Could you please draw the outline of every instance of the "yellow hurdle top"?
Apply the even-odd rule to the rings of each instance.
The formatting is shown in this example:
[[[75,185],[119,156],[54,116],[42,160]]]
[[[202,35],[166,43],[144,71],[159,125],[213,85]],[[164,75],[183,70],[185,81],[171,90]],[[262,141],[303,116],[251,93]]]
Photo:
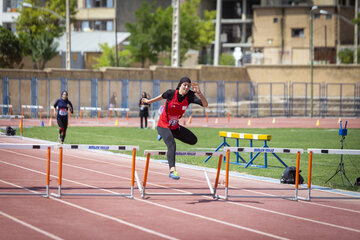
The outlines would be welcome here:
[[[220,131],[219,134],[220,137],[236,138],[239,139],[256,140],[267,140],[267,141],[271,140],[271,135],[261,134],[254,134],[240,133],[226,132]]]

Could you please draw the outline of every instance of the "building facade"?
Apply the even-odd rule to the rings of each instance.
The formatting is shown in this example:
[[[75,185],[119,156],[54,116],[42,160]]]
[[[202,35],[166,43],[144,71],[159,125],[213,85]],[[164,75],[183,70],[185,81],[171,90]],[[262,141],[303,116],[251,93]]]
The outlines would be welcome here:
[[[342,19],[352,20],[355,16],[355,0],[221,0],[221,26],[220,49],[221,53],[233,54],[236,48],[240,48],[242,57],[241,64],[309,64],[310,56],[310,12],[313,6],[318,6],[317,10],[313,12],[313,42],[315,63],[333,64],[338,63],[337,54],[342,48],[354,48],[354,27]],[[97,32],[97,36],[102,33],[119,32],[126,32],[125,23],[136,21],[134,12],[141,7],[144,0],[77,0],[77,13],[71,31],[80,33],[91,32]],[[23,0],[0,0],[1,11],[0,16],[0,24],[15,32],[15,22],[18,15],[17,9],[21,6]],[[200,15],[206,10],[216,10],[217,0],[200,0]],[[156,0],[156,7],[166,8],[172,4],[172,0]],[[214,55],[214,42],[212,46],[200,54],[210,55],[206,59],[212,59]],[[46,0],[41,0],[39,4],[45,5]],[[74,50],[82,46],[80,41],[80,46],[72,46]],[[80,50],[81,54],[85,56],[85,52]],[[201,62],[206,65],[212,62]],[[320,10],[328,12],[324,15]],[[85,66],[79,63],[78,67]],[[98,52],[95,48],[92,52]],[[192,61],[191,66],[196,62]],[[60,52],[65,51],[61,48]],[[145,1],[149,3],[154,1]]]
[[[262,5],[254,6],[253,44],[253,54],[252,63],[257,64],[310,64],[310,56],[311,34],[313,35],[314,57],[315,64],[333,64],[338,63],[337,52],[343,48],[353,48],[354,44],[354,26],[345,21],[346,19],[351,20],[355,17],[354,1],[324,1],[288,1],[288,4],[277,4],[285,1],[262,1]],[[311,32],[310,12],[312,12],[313,22],[313,32]],[[318,6],[312,10],[313,6]],[[313,4],[308,2],[314,2]]]

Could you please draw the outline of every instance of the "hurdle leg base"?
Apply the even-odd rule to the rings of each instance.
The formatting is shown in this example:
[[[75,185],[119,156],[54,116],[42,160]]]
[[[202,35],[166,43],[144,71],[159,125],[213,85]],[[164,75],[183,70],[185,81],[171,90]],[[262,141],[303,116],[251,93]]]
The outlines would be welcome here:
[[[310,198],[306,197],[299,197],[296,199],[304,201],[309,201],[310,202],[311,201]]]
[[[61,199],[61,195],[60,194],[52,193],[51,192],[51,196]]]

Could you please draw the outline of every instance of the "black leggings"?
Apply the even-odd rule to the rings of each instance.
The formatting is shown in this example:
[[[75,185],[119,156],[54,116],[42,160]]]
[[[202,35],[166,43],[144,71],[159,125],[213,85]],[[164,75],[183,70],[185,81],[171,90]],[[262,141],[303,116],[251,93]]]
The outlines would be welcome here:
[[[164,128],[157,126],[157,130],[159,134],[163,139],[168,148],[167,155],[167,159],[169,164],[169,168],[175,167],[175,159],[176,145],[175,138],[183,142],[188,144],[193,145],[197,143],[197,138],[191,131],[181,125],[178,129],[172,130],[168,128]]]
[[[143,121],[144,119],[145,127],[146,129],[147,127],[147,116],[140,116],[140,127],[143,128]]]
[[[59,133],[62,141],[64,141],[66,134],[67,127],[68,123],[68,118],[57,118],[57,122],[59,127]]]

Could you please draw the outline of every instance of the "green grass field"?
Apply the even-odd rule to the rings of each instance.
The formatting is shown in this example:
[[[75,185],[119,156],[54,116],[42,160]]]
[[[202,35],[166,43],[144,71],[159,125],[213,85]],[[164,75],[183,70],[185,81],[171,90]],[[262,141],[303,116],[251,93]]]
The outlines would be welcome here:
[[[70,127],[67,132],[65,143],[72,144],[92,144],[115,145],[139,145],[141,150],[137,152],[137,156],[143,156],[144,150],[166,150],[166,146],[163,141],[157,141],[157,131],[149,129],[145,130],[141,130],[137,128],[121,127]],[[265,134],[272,134],[272,140],[268,142],[269,147],[290,148],[301,148],[306,151],[309,148],[340,149],[341,145],[341,138],[338,134],[338,129],[290,129],[286,128],[280,129],[229,129],[225,131]],[[312,184],[317,185],[354,191],[360,191],[360,187],[352,186],[343,178],[341,173],[338,173],[331,181],[326,184],[325,183],[336,171],[340,161],[340,155],[321,155],[313,155],[313,161]],[[223,129],[209,128],[190,128],[198,136],[198,142],[195,146],[186,145],[177,140],[177,151],[208,151],[213,150],[222,143],[222,139],[217,132],[225,130]],[[279,180],[285,168],[273,155],[268,155],[268,168],[249,167],[245,169],[243,165],[230,164],[230,170],[253,175],[269,177]],[[24,129],[23,136],[27,137],[53,141],[57,141],[58,128],[55,126],[51,127],[34,127]],[[353,184],[358,176],[360,178],[360,156],[350,155],[344,155],[343,159],[346,175]],[[206,163],[204,163],[204,157],[195,157],[177,156],[177,162],[207,167],[216,168],[218,159],[212,158]],[[360,129],[349,129],[344,142],[344,149],[360,149]],[[301,174],[307,183],[308,170],[308,154],[304,152],[301,156],[300,170],[302,170]],[[296,166],[296,155],[292,154],[278,154],[281,159],[289,166]],[[264,165],[264,156],[262,153],[253,163],[257,165]],[[240,146],[249,147],[249,140],[240,140]],[[254,140],[253,145],[260,148],[264,142]],[[232,146],[236,146],[236,139],[228,139],[228,143]],[[245,159],[249,159],[249,153],[241,154]],[[236,161],[235,155],[231,153],[231,161]],[[164,159],[164,157],[154,156],[152,158]],[[19,128],[16,133],[19,134]]]

